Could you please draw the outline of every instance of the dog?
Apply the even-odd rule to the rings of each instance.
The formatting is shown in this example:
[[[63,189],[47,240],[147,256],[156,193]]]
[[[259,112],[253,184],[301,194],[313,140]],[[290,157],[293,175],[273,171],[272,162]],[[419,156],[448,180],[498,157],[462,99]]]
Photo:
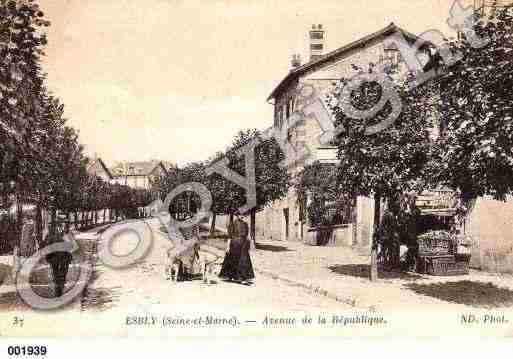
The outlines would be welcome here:
[[[178,277],[180,272],[182,272],[183,264],[181,260],[176,256],[176,253],[174,253],[173,249],[168,249],[166,253],[167,262],[165,268],[165,272],[166,280],[171,280],[172,282],[176,282],[180,279]]]
[[[216,261],[220,258],[207,252],[200,252],[199,244],[196,244],[194,250],[194,259],[190,269],[186,266],[178,256],[175,250],[171,248],[166,251],[166,259],[165,272],[166,280],[170,280],[173,282],[183,281],[187,278],[192,279],[200,277],[202,282],[209,285],[215,283],[215,278],[217,274],[215,268],[221,264]]]
[[[202,253],[200,256],[200,267],[202,271],[202,282],[208,285],[212,284],[216,282],[214,279],[216,276],[215,269],[216,265],[220,265],[217,262],[218,258],[209,258],[209,253]]]

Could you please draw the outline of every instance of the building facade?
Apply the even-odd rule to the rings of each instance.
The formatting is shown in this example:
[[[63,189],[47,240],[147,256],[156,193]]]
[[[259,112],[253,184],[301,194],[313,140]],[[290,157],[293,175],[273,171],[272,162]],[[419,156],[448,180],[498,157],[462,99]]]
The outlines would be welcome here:
[[[405,38],[415,40],[413,35],[392,24],[387,27],[364,38],[342,47],[325,55],[318,54],[326,46],[323,42],[325,29],[316,24],[309,33],[312,40],[310,61],[301,65],[299,55],[292,56],[292,69],[273,91],[269,97],[274,106],[273,126],[277,129],[287,127],[294,111],[301,106],[301,98],[298,94],[299,90],[307,85],[315,89],[316,94],[320,94],[333,88],[340,78],[346,78],[355,75],[355,66],[364,67],[371,63],[388,62],[393,69],[393,76],[399,79],[408,71],[397,50],[387,45],[387,40],[396,33],[402,34]],[[463,232],[472,239],[471,252],[471,267],[493,272],[513,273],[513,200],[510,196],[504,203],[485,196],[476,199],[474,206],[463,222]],[[300,208],[295,192],[291,189],[286,198],[273,204],[257,214],[257,238],[268,240],[287,240],[309,242],[313,228],[300,217]],[[290,129],[287,137],[293,146],[306,145],[311,151],[310,156],[290,167],[289,172],[293,177],[307,164],[317,160],[321,162],[336,162],[336,154],[334,149],[320,144],[319,137],[322,131],[316,119],[308,117],[301,120]],[[372,236],[374,204],[372,200],[360,196],[356,202],[355,217],[351,223],[344,223],[334,229],[334,245],[365,247],[370,245]],[[466,3],[489,17],[496,10],[508,5],[513,5],[513,0],[473,0]],[[430,51],[426,50],[420,55],[430,57]]]
[[[513,0],[466,0],[462,2],[466,4],[466,5],[473,6],[475,10],[479,12],[480,14],[489,16],[499,9],[509,6],[513,5]]]
[[[109,168],[107,167],[102,159],[96,156],[94,156],[96,157],[92,160],[87,169],[88,173],[93,176],[97,176],[109,184],[113,179],[114,178]]]
[[[90,162],[88,169],[88,173],[95,175],[101,178],[105,181],[112,184],[116,183],[139,189],[151,189],[152,182],[158,177],[167,174],[168,169],[174,165],[167,162],[155,160],[150,161],[128,162],[121,162],[110,168],[106,166],[102,159],[97,157]]]
[[[331,163],[336,161],[336,149],[326,145],[322,145],[319,138],[323,131],[315,116],[307,116],[299,121],[293,117],[294,112],[303,106],[312,89],[317,98],[323,98],[323,94],[333,89],[342,78],[350,78],[358,74],[359,69],[366,71],[371,64],[384,66],[391,77],[398,80],[405,77],[409,70],[401,58],[399,50],[391,39],[398,35],[413,44],[419,38],[392,23],[384,28],[326,54],[322,52],[325,48],[325,29],[320,25],[313,25],[309,32],[310,44],[310,60],[302,66],[299,55],[293,55],[291,70],[272,92],[268,99],[274,106],[274,114],[273,125],[276,130],[286,130],[289,142],[296,149],[306,145],[310,154],[304,158],[298,158],[294,164],[288,167],[290,175],[294,177],[306,165],[315,161]],[[276,202],[257,214],[257,237],[274,240],[311,241],[315,231],[302,216],[296,194],[292,188],[284,199]],[[372,200],[359,196],[354,209],[355,215],[352,221],[335,226],[334,231],[333,245],[356,245],[367,246],[371,243],[374,205]],[[423,46],[417,55],[425,61],[429,60],[430,50]],[[293,149],[287,153],[288,159],[298,155]]]
[[[146,189],[150,189],[152,182],[158,177],[166,174],[168,169],[162,161],[141,161],[137,162],[125,162],[119,163],[110,169],[113,176],[111,183],[117,183],[128,186],[132,188]]]

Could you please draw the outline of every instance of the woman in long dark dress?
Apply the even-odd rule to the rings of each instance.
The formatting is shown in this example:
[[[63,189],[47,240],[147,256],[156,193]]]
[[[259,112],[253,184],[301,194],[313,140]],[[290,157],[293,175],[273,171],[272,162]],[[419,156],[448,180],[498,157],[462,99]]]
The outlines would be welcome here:
[[[250,250],[250,241],[247,237],[241,240],[241,251],[238,268],[238,277],[240,281],[244,284],[249,284],[255,278],[252,264],[249,252]]]
[[[228,244],[228,247],[219,276],[226,279],[231,280],[238,281],[244,284],[248,284],[254,277],[254,273],[251,260],[249,253],[250,247],[250,243],[247,237],[248,231],[248,226],[242,219],[238,218],[234,224],[234,234],[235,238],[231,239]]]

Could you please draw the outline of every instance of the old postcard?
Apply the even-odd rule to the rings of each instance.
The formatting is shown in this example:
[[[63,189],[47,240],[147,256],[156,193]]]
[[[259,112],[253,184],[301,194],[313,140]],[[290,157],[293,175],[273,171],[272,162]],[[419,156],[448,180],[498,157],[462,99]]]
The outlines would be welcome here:
[[[0,338],[19,338],[334,337],[357,338],[378,337],[513,338],[513,0],[325,0],[254,1],[250,0],[0,0],[0,319]],[[8,356],[46,356],[46,346],[10,346]]]

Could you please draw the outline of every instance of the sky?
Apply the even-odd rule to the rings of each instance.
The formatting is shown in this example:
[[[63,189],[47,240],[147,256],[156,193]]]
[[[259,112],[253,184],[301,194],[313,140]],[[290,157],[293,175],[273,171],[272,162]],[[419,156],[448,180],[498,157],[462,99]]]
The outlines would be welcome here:
[[[153,158],[174,162],[180,165],[191,161],[207,159],[217,151],[226,149],[237,131],[248,128],[265,129],[272,124],[273,106],[265,101],[269,94],[290,69],[291,54],[300,53],[303,60],[308,59],[308,31],[312,24],[323,24],[326,31],[326,48],[330,51],[386,26],[392,22],[417,35],[429,29],[437,29],[450,36],[453,32],[446,24],[452,0],[314,0],[308,1],[230,0],[39,0],[51,25],[47,32],[49,43],[43,63],[49,89],[63,101],[69,124],[78,129],[87,154],[100,156],[109,166],[117,161],[147,160]]]

